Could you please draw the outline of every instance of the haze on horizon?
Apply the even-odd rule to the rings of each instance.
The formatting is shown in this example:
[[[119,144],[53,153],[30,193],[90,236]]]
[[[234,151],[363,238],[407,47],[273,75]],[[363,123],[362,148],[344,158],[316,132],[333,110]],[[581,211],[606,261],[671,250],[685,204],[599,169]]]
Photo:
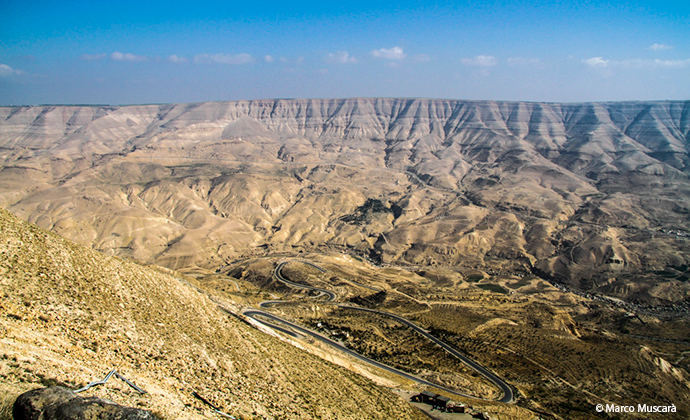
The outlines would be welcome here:
[[[335,3],[309,1],[293,3],[173,2],[135,2],[127,0],[109,4],[78,1],[59,3],[45,1],[4,3],[0,7],[3,22],[0,26],[0,105],[59,104],[126,104],[304,97],[433,97],[440,98],[562,102],[690,99],[690,3],[683,1],[565,1],[415,2],[411,1],[366,3],[359,1]]]

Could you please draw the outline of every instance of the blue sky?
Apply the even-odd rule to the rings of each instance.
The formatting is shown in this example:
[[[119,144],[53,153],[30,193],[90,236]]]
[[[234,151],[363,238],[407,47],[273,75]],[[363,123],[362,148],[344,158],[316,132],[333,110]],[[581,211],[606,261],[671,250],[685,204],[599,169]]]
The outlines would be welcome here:
[[[109,4],[87,1],[52,1],[12,2],[0,1],[0,104],[86,103],[117,104],[183,102],[269,98],[340,97],[416,97],[567,102],[637,100],[690,99],[690,1],[552,1],[426,2],[422,1],[276,2],[231,2],[120,1]]]

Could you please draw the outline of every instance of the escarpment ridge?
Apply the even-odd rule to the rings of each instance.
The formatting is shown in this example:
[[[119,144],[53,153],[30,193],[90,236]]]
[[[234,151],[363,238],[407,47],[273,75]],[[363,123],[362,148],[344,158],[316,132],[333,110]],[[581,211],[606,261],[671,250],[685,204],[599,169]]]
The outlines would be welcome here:
[[[440,265],[471,267],[494,273],[534,273],[578,288],[656,304],[687,300],[690,223],[690,101],[595,103],[570,104],[414,99],[357,98],[274,100],[126,106],[48,106],[0,108],[0,204],[24,219],[105,252],[183,270],[212,270],[230,260],[256,254],[333,248],[364,255],[381,263],[417,266]]]

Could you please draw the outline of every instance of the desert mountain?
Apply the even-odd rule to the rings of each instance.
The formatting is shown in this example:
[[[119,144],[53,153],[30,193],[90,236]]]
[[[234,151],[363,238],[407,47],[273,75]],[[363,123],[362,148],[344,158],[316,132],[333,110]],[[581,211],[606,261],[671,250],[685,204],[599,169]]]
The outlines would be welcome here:
[[[267,100],[166,105],[116,106],[48,106],[0,108],[0,205],[26,220],[104,252],[187,272],[214,270],[235,259],[255,255],[331,249],[362,255],[384,264],[467,267],[491,273],[533,273],[584,290],[594,290],[643,303],[669,304],[689,297],[690,233],[690,101],[563,104],[413,99],[318,99],[310,100]]]
[[[235,418],[246,419],[297,419],[302,418],[359,419],[422,418],[420,413],[396,396],[358,375],[298,349],[251,327],[224,311],[206,295],[180,278],[97,252],[21,221],[4,210],[0,210],[0,321],[0,388],[2,392],[0,414],[5,418],[4,405],[21,392],[38,386],[60,384],[74,389],[102,378],[113,368],[149,393],[142,396],[114,378],[104,387],[93,388],[83,394],[100,396],[124,404],[146,408],[166,419],[222,418],[192,395],[196,392]],[[237,308],[230,300],[222,305],[231,312]]]

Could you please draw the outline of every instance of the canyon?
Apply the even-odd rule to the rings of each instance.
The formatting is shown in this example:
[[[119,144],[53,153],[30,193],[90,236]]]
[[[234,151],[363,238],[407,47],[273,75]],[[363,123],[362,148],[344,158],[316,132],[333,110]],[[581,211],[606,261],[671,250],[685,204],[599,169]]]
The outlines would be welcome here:
[[[439,266],[479,269],[488,274],[534,274],[578,291],[595,292],[641,304],[669,306],[687,303],[690,256],[690,169],[689,162],[690,101],[561,104],[451,100],[354,98],[350,99],[297,99],[126,106],[45,106],[0,108],[0,205],[28,221],[103,252],[187,272],[210,272],[233,260],[250,256],[332,250],[359,255],[379,264],[414,267]]]

